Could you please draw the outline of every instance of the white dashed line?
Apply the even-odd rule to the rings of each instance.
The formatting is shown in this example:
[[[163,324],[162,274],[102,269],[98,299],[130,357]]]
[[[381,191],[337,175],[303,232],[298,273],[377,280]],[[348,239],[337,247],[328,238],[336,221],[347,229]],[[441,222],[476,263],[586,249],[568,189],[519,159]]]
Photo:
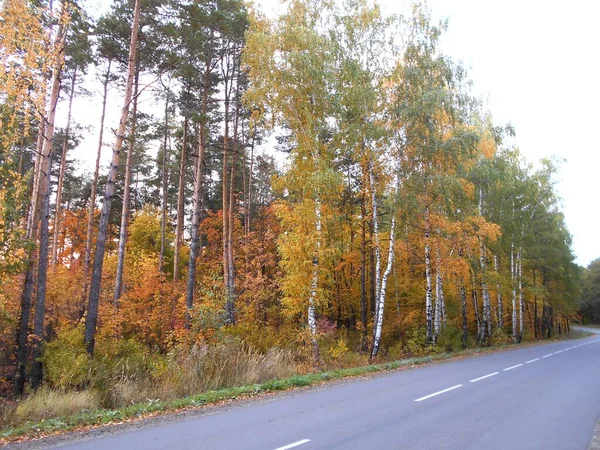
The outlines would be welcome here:
[[[442,394],[453,390],[459,388],[463,386],[464,385],[460,384],[437,392],[428,395],[414,400],[415,402],[419,402],[433,397]]]
[[[517,368],[521,366],[523,366],[523,364],[519,364],[503,369],[503,371],[507,371]]]
[[[312,441],[309,439],[304,439],[287,445],[276,448],[275,450],[286,450],[305,444]]]
[[[472,383],[485,379],[498,374],[500,372],[495,372],[469,381]]]
[[[526,361],[526,364],[532,363],[537,361],[541,359],[540,358],[536,358],[528,361]]]
[[[553,354],[548,354],[546,355],[545,355],[541,358],[547,358],[553,356]]]
[[[561,351],[554,352],[554,354],[559,354],[563,352],[563,350],[559,350]]]

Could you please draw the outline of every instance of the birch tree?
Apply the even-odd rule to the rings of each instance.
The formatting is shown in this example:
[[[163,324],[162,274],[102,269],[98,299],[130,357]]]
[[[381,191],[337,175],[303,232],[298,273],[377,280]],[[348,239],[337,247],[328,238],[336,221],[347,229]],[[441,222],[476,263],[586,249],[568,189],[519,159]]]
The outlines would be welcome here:
[[[283,263],[287,270],[289,279],[283,283],[288,305],[297,304],[304,305],[314,360],[319,362],[316,322],[317,308],[322,301],[321,279],[324,248],[322,238],[324,216],[323,211],[324,203],[331,188],[337,181],[331,165],[332,150],[328,136],[327,118],[332,116],[332,72],[334,57],[333,46],[327,35],[322,33],[327,16],[327,6],[320,2],[293,1],[286,13],[273,23],[256,13],[252,16],[244,60],[251,82],[246,98],[247,104],[256,106],[272,115],[272,125],[285,125],[290,131],[294,144],[291,156],[293,163],[282,184],[282,188],[289,192],[288,206],[283,210],[288,214],[304,214],[313,224],[309,235],[303,237],[301,229],[291,229],[283,244],[301,244],[304,262],[298,260],[298,256],[285,252]]]

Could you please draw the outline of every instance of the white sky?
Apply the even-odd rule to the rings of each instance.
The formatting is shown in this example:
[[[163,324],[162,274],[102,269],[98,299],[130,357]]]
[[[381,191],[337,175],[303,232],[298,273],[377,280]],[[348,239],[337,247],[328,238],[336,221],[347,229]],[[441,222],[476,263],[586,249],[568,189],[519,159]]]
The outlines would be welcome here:
[[[594,200],[600,189],[600,114],[597,109],[600,104],[600,27],[597,23],[600,13],[600,0],[572,0],[568,2],[552,0],[427,0],[435,18],[449,18],[449,30],[441,39],[442,51],[469,67],[469,77],[474,83],[474,92],[488,99],[489,108],[496,123],[512,122],[517,134],[515,143],[527,159],[533,162],[545,157],[556,156],[566,160],[558,175],[558,189],[569,230],[573,236],[573,248],[579,264],[586,265],[600,255],[600,240],[596,236],[600,215],[600,210]],[[100,101],[87,99],[76,106],[75,121],[96,126],[100,111]],[[92,128],[90,140],[86,140],[74,156],[93,166],[97,130]],[[380,0],[384,13],[401,12],[411,3],[405,0]],[[277,9],[277,0],[257,0],[270,13]],[[107,116],[107,127],[117,128],[119,104],[114,104],[118,113]],[[91,7],[97,4],[106,7],[106,2],[90,0]],[[103,161],[108,162],[110,150],[105,148]],[[110,132],[105,140],[110,143]]]

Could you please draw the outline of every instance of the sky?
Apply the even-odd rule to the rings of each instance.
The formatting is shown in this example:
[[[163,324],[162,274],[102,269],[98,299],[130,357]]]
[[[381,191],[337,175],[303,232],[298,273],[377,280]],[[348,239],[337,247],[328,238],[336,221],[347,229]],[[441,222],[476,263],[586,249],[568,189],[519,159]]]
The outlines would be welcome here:
[[[557,177],[557,189],[568,228],[573,237],[573,250],[578,264],[586,265],[600,256],[600,239],[597,234],[600,221],[600,209],[596,200],[600,187],[600,27],[596,24],[600,13],[600,0],[574,0],[566,1],[547,0],[427,0],[434,18],[448,18],[449,28],[441,39],[441,51],[467,66],[473,85],[473,92],[487,101],[489,110],[497,124],[510,122],[516,130],[515,144],[530,162],[553,156],[563,161]],[[100,111],[99,101],[87,99],[76,104],[76,120],[94,126]],[[384,13],[400,13],[407,10],[411,2],[404,0],[379,0]],[[73,155],[91,165],[95,157],[95,144],[88,140]],[[266,12],[278,11],[277,0],[256,0]],[[118,105],[108,119],[107,126],[115,129],[118,121]],[[92,7],[103,9],[108,2],[91,0]],[[103,161],[108,162],[110,150],[105,147]]]

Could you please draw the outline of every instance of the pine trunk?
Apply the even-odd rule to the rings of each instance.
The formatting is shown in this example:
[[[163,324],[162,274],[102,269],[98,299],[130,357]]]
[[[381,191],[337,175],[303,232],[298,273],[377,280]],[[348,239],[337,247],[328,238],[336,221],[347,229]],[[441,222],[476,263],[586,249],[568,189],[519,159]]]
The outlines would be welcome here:
[[[15,395],[22,395],[24,390],[26,375],[26,367],[28,351],[29,319],[31,314],[32,298],[34,287],[34,270],[36,251],[35,247],[30,249],[28,256],[24,279],[24,284],[20,302],[19,318],[19,322],[17,330],[17,336],[15,362],[16,366],[14,383],[13,388]],[[36,156],[32,188],[31,201],[29,211],[26,234],[28,239],[33,243],[37,243],[37,235],[40,199],[39,198],[39,175],[44,145],[45,127],[45,121],[41,120],[36,147]]]
[[[71,80],[71,89],[69,95],[69,99],[67,121],[62,151],[58,182],[53,230],[51,265],[55,267],[58,261],[58,238],[62,211],[62,193],[67,160],[68,145],[72,115],[72,107],[77,77],[77,70],[75,67]]]
[[[41,222],[40,223],[40,232],[38,274],[36,300],[34,316],[34,335],[32,381],[32,385],[35,389],[41,384],[42,375],[40,358],[43,336],[43,327],[45,315],[45,306],[49,249],[49,234],[50,196],[51,192],[50,179],[56,109],[59,98],[61,85],[60,81],[64,58],[64,51],[66,35],[66,30],[62,20],[67,13],[68,3],[63,1],[61,7],[61,21],[53,44],[55,53],[52,70],[52,79],[50,95],[45,121],[43,147],[39,166],[38,183],[38,191]]]
[[[185,195],[184,188],[186,161],[187,134],[188,122],[188,118],[185,117],[183,125],[183,130],[182,147],[180,157],[177,208],[177,218],[175,242],[173,276],[173,281],[177,281],[179,278],[180,250],[183,238],[184,218],[184,197]]]
[[[164,269],[164,261],[166,249],[166,236],[168,192],[168,158],[169,154],[168,150],[169,134],[168,110],[169,104],[169,87],[167,87],[167,92],[165,104],[165,111],[164,124],[165,128],[164,133],[163,147],[162,164],[162,179],[161,186],[162,190],[161,211],[161,242],[159,258],[159,270],[161,273]]]
[[[204,157],[205,147],[204,142],[205,126],[203,121],[200,121],[198,133],[198,154],[196,159],[195,170],[193,205],[191,228],[190,254],[188,266],[188,272],[186,288],[186,319],[185,324],[188,329],[191,325],[191,310],[193,306],[196,277],[196,267],[199,251],[200,235],[199,228],[202,211],[202,194],[203,172]],[[210,74],[210,69],[208,61],[205,67],[204,79],[203,102],[203,116],[205,117],[208,110]]]
[[[118,248],[118,258],[115,287],[113,302],[114,307],[118,308],[119,304],[119,300],[123,292],[123,277],[127,239],[128,226],[130,210],[131,184],[132,161],[135,144],[135,140],[137,119],[137,110],[138,88],[139,73],[136,72],[134,84],[132,122],[130,139],[126,158],[124,188]]]
[[[135,71],[140,10],[140,0],[136,0],[135,3],[129,53],[127,82],[124,103],[122,110],[111,162],[108,174],[99,226],[90,287],[90,291],[84,333],[84,344],[89,355],[93,356],[100,289],[108,229],[108,225],[112,201],[114,195],[117,172],[128,119],[129,109],[132,97],[132,93]]]
[[[88,294],[88,286],[89,270],[91,258],[91,252],[93,232],[93,227],[96,197],[102,149],[108,90],[108,86],[110,79],[112,61],[109,58],[107,70],[103,83],[103,96],[97,152],[94,175],[91,187],[91,193],[88,208],[87,228],[84,258],[83,281],[84,284],[83,299],[84,304]],[[83,317],[83,304],[81,310],[81,317]]]
[[[49,175],[42,176],[41,184],[42,194],[40,225],[40,233],[38,264],[37,288],[34,315],[33,363],[32,368],[31,384],[33,389],[37,389],[41,385],[42,379],[42,363],[40,359],[42,354],[42,346],[44,339],[44,322],[48,268],[49,232],[50,198]],[[51,166],[51,156],[49,155],[44,158],[47,162],[42,165],[42,170],[47,169],[49,174]]]

